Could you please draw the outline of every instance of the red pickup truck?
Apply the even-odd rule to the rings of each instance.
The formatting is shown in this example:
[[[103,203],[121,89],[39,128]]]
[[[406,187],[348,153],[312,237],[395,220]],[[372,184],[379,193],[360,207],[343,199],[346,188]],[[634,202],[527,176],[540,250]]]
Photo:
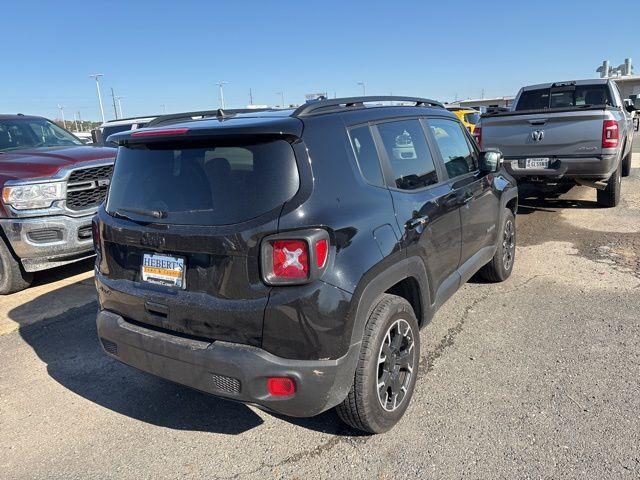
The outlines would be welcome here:
[[[94,214],[107,193],[116,153],[114,148],[85,146],[77,137],[45,118],[19,114],[15,115],[0,115],[0,188],[2,192],[0,202],[0,295],[22,290],[30,285],[33,272],[81,260],[93,255],[91,221]]]

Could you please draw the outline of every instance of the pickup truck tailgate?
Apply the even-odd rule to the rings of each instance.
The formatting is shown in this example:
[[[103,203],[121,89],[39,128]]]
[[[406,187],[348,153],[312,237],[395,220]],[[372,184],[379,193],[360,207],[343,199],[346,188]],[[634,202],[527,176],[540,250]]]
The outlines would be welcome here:
[[[555,112],[518,113],[516,112],[494,116],[490,115],[482,118],[482,148],[499,148],[506,158],[539,157],[550,157],[584,155],[594,156],[602,154],[602,131],[605,112],[601,110],[586,110]]]

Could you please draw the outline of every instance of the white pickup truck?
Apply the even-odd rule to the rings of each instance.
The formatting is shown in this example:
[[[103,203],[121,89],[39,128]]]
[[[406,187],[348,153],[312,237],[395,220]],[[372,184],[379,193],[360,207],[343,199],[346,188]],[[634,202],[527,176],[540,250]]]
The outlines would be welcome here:
[[[522,88],[518,94],[511,110],[489,112],[483,115],[474,133],[482,149],[498,149],[503,153],[505,169],[520,183],[531,182],[546,185],[587,185],[597,189],[597,203],[604,207],[613,207],[619,203],[621,178],[630,174],[632,145],[634,135],[633,102],[622,99],[617,85],[610,79],[594,79],[533,85]]]

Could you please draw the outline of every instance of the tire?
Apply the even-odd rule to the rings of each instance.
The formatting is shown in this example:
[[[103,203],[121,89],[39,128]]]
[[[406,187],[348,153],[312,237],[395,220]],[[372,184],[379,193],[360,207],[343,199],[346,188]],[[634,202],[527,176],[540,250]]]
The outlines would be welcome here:
[[[25,289],[29,287],[33,278],[32,274],[25,271],[7,247],[3,239],[0,237],[0,294],[3,295],[17,292]]]
[[[486,280],[493,282],[501,282],[507,279],[512,273],[515,260],[516,248],[516,228],[515,217],[512,211],[508,208],[504,211],[502,223],[500,226],[499,241],[495,254],[491,261],[480,269],[480,276]]]
[[[601,207],[610,208],[618,205],[620,198],[622,166],[622,162],[620,162],[617,169],[611,176],[607,182],[606,188],[602,190],[597,190],[597,202]]]
[[[622,163],[622,167],[621,176],[623,177],[627,177],[629,176],[631,171],[632,153],[632,149],[630,149],[629,153],[623,158]]]
[[[395,295],[382,294],[369,316],[365,329],[359,358],[351,388],[345,400],[336,407],[337,414],[345,423],[353,428],[370,433],[381,433],[389,430],[401,419],[409,404],[414,390],[420,357],[420,340],[418,323],[411,305],[404,299]],[[381,382],[385,382],[385,386],[379,386]],[[380,362],[382,357],[387,359]]]

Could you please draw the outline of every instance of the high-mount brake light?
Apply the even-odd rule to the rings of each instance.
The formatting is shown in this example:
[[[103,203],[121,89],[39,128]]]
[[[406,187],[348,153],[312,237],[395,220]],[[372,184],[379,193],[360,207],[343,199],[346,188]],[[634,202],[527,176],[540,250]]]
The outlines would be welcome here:
[[[616,120],[604,120],[603,124],[602,137],[602,148],[614,148],[618,146],[619,140],[619,128],[618,124]]]
[[[136,131],[131,134],[131,137],[137,137],[135,138],[146,137],[155,137],[168,136],[179,135],[187,133],[189,129],[187,128],[173,128],[169,129],[153,129]]]

